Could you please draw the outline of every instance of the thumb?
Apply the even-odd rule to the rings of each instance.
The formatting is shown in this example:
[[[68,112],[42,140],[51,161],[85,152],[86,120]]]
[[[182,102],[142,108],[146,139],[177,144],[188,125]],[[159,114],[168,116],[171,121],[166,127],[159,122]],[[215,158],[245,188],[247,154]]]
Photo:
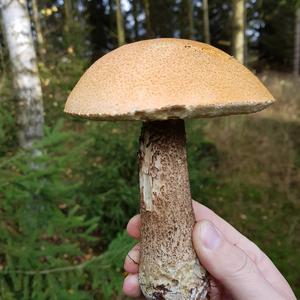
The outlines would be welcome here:
[[[267,281],[252,260],[243,250],[227,241],[221,232],[209,221],[203,221],[196,223],[193,233],[193,242],[195,250],[202,264],[212,276],[218,280],[227,291],[232,295],[234,299],[250,300],[275,299],[283,299],[273,288]]]

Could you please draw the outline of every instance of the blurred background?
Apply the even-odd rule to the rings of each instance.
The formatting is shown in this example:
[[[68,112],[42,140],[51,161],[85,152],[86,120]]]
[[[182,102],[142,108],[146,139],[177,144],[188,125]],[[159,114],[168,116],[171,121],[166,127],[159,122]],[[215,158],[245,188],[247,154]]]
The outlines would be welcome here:
[[[300,1],[291,0],[58,0],[1,0],[0,65],[0,300],[48,299],[55,300],[126,299],[121,290],[122,281],[125,275],[122,268],[126,252],[135,243],[124,232],[128,219],[138,211],[139,199],[136,157],[140,123],[130,122],[92,122],[68,117],[63,114],[63,107],[69,93],[85,69],[101,56],[121,45],[143,39],[159,37],[188,38],[207,42],[233,55],[259,76],[277,100],[275,105],[263,112],[253,115],[189,121],[187,125],[190,178],[193,197],[211,208],[259,245],[272,258],[300,298],[300,245],[299,222],[300,168]]]

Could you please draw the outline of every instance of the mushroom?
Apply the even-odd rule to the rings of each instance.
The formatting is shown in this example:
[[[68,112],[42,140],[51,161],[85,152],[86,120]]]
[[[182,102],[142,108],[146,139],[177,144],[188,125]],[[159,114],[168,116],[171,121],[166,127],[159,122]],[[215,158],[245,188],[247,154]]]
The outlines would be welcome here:
[[[197,300],[206,299],[209,285],[207,273],[198,261],[192,245],[192,231],[195,221],[193,212],[189,181],[186,151],[186,140],[184,118],[203,118],[237,114],[253,113],[262,110],[274,102],[273,97],[257,78],[246,68],[229,55],[209,45],[194,41],[179,39],[167,39],[163,38],[136,42],[121,47],[107,54],[94,63],[81,78],[69,96],[65,108],[66,113],[90,119],[101,120],[138,120],[143,121],[139,153],[139,174],[141,203],[140,207],[141,217],[141,256],[139,268],[139,280],[142,291],[147,299]]]

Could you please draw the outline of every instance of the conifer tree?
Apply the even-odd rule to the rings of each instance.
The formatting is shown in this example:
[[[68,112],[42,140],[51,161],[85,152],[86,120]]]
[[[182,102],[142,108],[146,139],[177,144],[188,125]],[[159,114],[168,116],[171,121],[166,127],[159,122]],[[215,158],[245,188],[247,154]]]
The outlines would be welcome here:
[[[138,5],[136,0],[131,0],[132,14],[134,22],[134,34],[135,40],[138,40],[139,36],[139,31],[138,14]]]
[[[64,0],[64,6],[65,22],[65,30],[68,31],[70,30],[71,25],[73,21],[72,4],[71,0]]]
[[[150,4],[149,0],[143,0],[145,15],[146,27],[147,33],[147,37],[149,38],[153,38],[154,36],[152,25],[151,19]]]
[[[192,0],[186,0],[188,13],[189,33],[189,38],[192,39],[193,39],[195,34],[194,17],[194,1]]]
[[[211,43],[210,32],[209,12],[208,0],[203,0],[202,4],[203,6],[203,24],[204,38],[204,42],[209,44]]]

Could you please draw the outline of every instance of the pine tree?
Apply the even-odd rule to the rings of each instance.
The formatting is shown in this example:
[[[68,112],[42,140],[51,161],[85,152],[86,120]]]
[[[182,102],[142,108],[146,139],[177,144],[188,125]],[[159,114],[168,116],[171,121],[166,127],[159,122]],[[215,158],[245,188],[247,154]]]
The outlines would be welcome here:
[[[72,26],[73,18],[72,8],[72,4],[71,0],[64,0],[64,6],[65,22],[65,30],[68,31],[69,31],[71,26]]]
[[[194,1],[192,0],[186,0],[188,12],[189,30],[189,38],[192,39],[193,39],[195,34],[194,17]]]
[[[131,0],[132,12],[133,17],[134,21],[134,34],[135,40],[138,40],[139,36],[139,31],[138,14],[138,8],[137,1],[135,0]]]
[[[143,0],[144,9],[145,13],[145,18],[146,24],[147,36],[148,38],[152,38],[154,37],[154,33],[153,32],[151,19],[150,4],[149,0]]]
[[[204,42],[209,44],[211,43],[210,32],[209,12],[208,0],[203,0],[202,4],[203,6],[203,24],[204,38]]]
[[[233,0],[233,16],[232,25],[233,29],[232,46],[233,55],[236,59],[242,63],[244,63],[245,57],[245,4],[244,0]]]
[[[123,14],[122,16],[121,0],[116,0],[116,15],[117,29],[118,45],[121,46],[125,44],[126,43],[125,38],[125,32]]]
[[[295,20],[295,35],[294,54],[294,68],[293,68],[295,77],[296,76],[299,76],[300,70],[300,6],[296,9]]]
[[[17,112],[18,134],[19,145],[23,148],[28,149],[32,149],[34,142],[42,138],[43,134],[44,114],[41,85],[37,66],[36,55],[33,40],[31,33],[31,25],[25,1],[11,0],[3,0],[1,8],[3,23],[3,28],[6,37],[10,60],[12,66],[14,83],[17,97]]]

